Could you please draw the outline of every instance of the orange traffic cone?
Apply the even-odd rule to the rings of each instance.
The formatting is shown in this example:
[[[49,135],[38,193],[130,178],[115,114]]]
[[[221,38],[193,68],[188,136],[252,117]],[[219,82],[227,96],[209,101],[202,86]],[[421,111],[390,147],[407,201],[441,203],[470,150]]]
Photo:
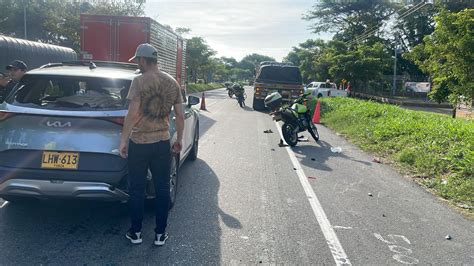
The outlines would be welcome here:
[[[319,124],[320,122],[320,102],[318,99],[316,106],[312,120],[313,124]]]
[[[205,94],[203,91],[202,96],[201,105],[200,110],[208,110],[206,109],[205,98]]]

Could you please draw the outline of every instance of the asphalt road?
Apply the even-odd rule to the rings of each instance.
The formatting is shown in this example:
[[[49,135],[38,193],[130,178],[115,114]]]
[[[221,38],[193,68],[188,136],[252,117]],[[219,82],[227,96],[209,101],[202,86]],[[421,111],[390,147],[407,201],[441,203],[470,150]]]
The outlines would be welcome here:
[[[177,202],[170,214],[168,231],[170,235],[165,247],[153,247],[153,213],[149,207],[143,228],[144,242],[138,246],[131,246],[124,236],[129,226],[126,205],[119,203],[86,202],[82,201],[43,202],[24,205],[11,204],[0,201],[0,265],[60,264],[185,264],[190,265],[213,264],[322,264],[351,263],[355,265],[416,264],[474,264],[474,222],[466,220],[439,200],[393,170],[390,166],[372,162],[372,157],[349,143],[327,128],[319,126],[321,140],[317,143],[310,139],[294,148],[279,147],[280,136],[277,126],[266,113],[252,111],[251,96],[247,100],[248,107],[242,108],[221,89],[206,93],[207,111],[201,111],[201,136],[198,160],[185,163],[179,173]],[[330,147],[341,147],[343,152],[333,153]],[[270,128],[273,133],[263,133]],[[247,87],[247,95],[253,95]],[[451,240],[444,239],[449,233]]]

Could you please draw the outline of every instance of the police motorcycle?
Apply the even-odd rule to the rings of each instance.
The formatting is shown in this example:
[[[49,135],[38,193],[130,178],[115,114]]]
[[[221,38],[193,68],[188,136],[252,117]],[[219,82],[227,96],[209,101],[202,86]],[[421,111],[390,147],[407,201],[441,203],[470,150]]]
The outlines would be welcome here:
[[[231,99],[233,97],[234,93],[234,91],[232,87],[233,87],[233,84],[229,82],[225,82],[224,84],[228,93],[228,95]]]
[[[236,83],[232,85],[232,88],[233,92],[236,96],[239,106],[241,107],[245,106],[245,100],[246,96],[244,88],[239,84]]]
[[[302,132],[307,130],[316,142],[319,140],[319,134],[316,127],[311,120],[311,113],[305,104],[307,97],[312,94],[309,91],[301,95],[296,99],[286,104],[282,104],[282,96],[277,92],[273,92],[266,97],[264,101],[265,105],[273,111],[270,113],[275,121],[284,121],[281,129],[283,137],[288,145],[295,146],[299,140],[298,133]]]

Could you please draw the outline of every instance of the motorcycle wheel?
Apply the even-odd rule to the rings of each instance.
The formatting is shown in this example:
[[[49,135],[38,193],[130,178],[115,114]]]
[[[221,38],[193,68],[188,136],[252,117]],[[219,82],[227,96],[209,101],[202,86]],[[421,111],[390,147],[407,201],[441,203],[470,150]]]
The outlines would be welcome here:
[[[286,123],[284,123],[282,127],[282,132],[284,140],[285,138],[286,143],[292,147],[296,146],[296,145],[298,141],[297,131],[293,125]]]
[[[231,99],[233,97],[233,93],[229,90],[228,93],[228,95]]]
[[[319,140],[319,132],[318,132],[316,127],[311,121],[309,122],[308,131],[316,142],[320,141]]]

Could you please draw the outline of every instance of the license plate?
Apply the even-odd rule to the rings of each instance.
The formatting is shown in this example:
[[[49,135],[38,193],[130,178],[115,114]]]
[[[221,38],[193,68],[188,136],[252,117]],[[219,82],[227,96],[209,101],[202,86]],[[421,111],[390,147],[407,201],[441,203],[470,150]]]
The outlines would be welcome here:
[[[67,152],[43,152],[42,160],[41,164],[41,168],[60,169],[77,169],[78,167],[79,157],[79,153]]]

